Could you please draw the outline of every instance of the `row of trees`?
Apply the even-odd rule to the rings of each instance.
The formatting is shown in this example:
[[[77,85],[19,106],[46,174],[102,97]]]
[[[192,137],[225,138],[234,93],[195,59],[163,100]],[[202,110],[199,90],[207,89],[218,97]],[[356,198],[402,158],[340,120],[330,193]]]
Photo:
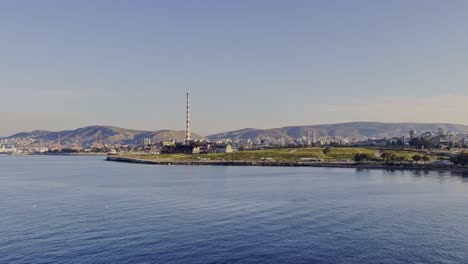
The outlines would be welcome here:
[[[421,161],[421,160],[425,162],[429,162],[431,160],[429,156],[414,155],[412,158],[413,160],[417,162]]]
[[[466,152],[465,152],[451,158],[451,162],[452,162],[457,165],[466,166],[468,166],[468,153]]]
[[[399,156],[394,153],[389,152],[385,152],[381,155],[380,159],[373,155],[365,153],[359,153],[355,155],[354,160],[358,162],[369,161],[382,161],[382,160],[386,162],[402,162],[407,160],[405,156]],[[428,162],[431,160],[429,156],[414,155],[412,158],[413,161],[417,162],[421,161]]]
[[[369,161],[376,160],[376,159],[375,155],[373,155],[365,153],[359,153],[355,154],[354,160],[357,162]]]

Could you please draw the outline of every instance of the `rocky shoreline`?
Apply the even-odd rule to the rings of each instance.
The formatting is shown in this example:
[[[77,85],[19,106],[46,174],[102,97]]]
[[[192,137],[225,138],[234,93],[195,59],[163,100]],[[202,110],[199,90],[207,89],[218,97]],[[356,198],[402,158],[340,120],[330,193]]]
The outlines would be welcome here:
[[[143,164],[162,165],[192,165],[201,166],[205,165],[220,166],[255,166],[278,167],[318,167],[341,168],[373,169],[400,170],[427,170],[446,171],[468,173],[468,168],[456,166],[444,166],[429,164],[408,164],[404,163],[400,164],[376,163],[343,162],[291,162],[269,161],[239,161],[217,160],[198,160],[194,161],[188,160],[156,160],[142,159],[131,157],[109,155],[106,160],[109,161]]]

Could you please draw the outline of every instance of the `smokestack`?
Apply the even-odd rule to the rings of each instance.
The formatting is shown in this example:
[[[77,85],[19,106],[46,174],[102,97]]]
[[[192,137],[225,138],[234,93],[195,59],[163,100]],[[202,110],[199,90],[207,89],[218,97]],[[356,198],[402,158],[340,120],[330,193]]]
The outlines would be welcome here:
[[[189,143],[191,139],[190,122],[190,108],[189,93],[187,93],[186,113],[186,134],[185,138],[186,144],[190,144]]]

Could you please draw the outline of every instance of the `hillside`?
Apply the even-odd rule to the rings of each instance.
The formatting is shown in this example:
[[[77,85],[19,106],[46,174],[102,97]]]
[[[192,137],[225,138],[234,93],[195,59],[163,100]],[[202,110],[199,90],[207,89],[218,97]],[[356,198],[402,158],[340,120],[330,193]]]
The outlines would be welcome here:
[[[353,122],[347,123],[301,126],[291,126],[279,128],[267,129],[257,129],[249,128],[221,133],[208,136],[207,138],[214,140],[221,139],[250,139],[267,137],[274,138],[295,138],[306,136],[308,132],[316,131],[316,137],[331,136],[354,137],[389,137],[408,135],[410,130],[415,129],[419,134],[425,131],[434,131],[439,128],[456,133],[468,134],[468,126],[455,124],[443,123],[389,123],[367,122]],[[140,144],[144,138],[151,138],[153,142],[166,141],[172,139],[183,140],[186,132],[170,130],[148,131],[134,130],[108,126],[90,126],[72,130],[68,130],[57,132],[38,130],[30,132],[19,133],[6,138],[17,142],[38,143],[57,142],[59,134],[63,147],[69,147],[73,145],[83,147],[88,147],[102,139],[103,144]],[[204,139],[202,136],[192,133],[192,139]]]
[[[315,131],[317,136],[367,137],[391,137],[408,135],[410,130],[415,129],[418,134],[427,131],[433,131],[442,128],[446,131],[450,131],[456,133],[468,134],[468,126],[464,125],[444,123],[390,123],[368,122],[352,122],[348,123],[328,124],[321,125],[299,126],[291,126],[279,128],[267,129],[254,129],[250,128],[211,135],[208,136],[209,139],[242,139],[268,137],[273,138],[296,138],[308,135],[308,131]]]
[[[129,144],[138,144],[145,138],[151,138],[153,142],[166,141],[172,139],[176,139],[181,142],[185,137],[185,131],[162,130],[156,131],[144,131],[127,129],[109,126],[90,126],[71,130],[67,130],[58,132],[44,131],[35,130],[37,131],[19,133],[6,138],[19,141],[22,140],[34,141],[35,143],[46,142],[57,142],[59,135],[63,146],[70,146],[74,144],[83,147],[87,147],[96,142],[100,142],[101,138],[103,144],[120,144],[124,145]],[[192,133],[192,139],[202,139],[202,136]]]

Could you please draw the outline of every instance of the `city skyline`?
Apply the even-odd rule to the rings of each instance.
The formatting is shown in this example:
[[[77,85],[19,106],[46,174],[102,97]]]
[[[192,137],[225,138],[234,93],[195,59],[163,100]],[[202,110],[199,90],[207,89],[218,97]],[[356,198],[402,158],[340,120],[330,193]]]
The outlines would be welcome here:
[[[262,128],[357,121],[404,122],[435,122],[467,124],[468,80],[464,73],[466,68],[468,35],[466,12],[468,3],[461,1],[444,2],[436,1],[393,1],[375,3],[367,1],[340,2],[320,1],[252,1],[248,3],[212,1],[193,3],[178,1],[163,2],[143,1],[136,3],[128,1],[82,1],[78,3],[55,1],[1,1],[0,6],[0,33],[7,41],[0,43],[0,91],[1,95],[0,136],[38,129],[57,131],[91,125],[107,125],[146,130],[174,129],[184,131],[185,102],[184,93],[191,92],[192,130],[204,135],[249,127]]]

